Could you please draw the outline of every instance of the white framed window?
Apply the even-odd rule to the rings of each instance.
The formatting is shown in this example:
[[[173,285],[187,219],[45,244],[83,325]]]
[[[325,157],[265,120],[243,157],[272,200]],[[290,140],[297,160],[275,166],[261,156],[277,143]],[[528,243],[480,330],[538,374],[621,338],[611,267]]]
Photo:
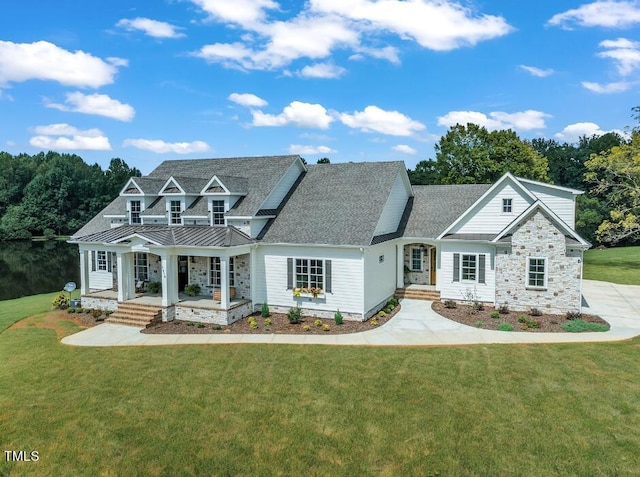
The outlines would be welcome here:
[[[130,225],[137,224],[141,224],[142,222],[140,214],[141,214],[141,200],[130,200]]]
[[[475,282],[481,284],[486,284],[486,254],[467,254],[453,253],[453,281],[456,282],[464,281],[469,282]]]
[[[546,288],[547,284],[546,263],[546,258],[536,257],[529,257],[527,261],[527,286],[534,288]]]
[[[295,284],[296,288],[317,288],[324,289],[324,265],[323,260],[313,259],[295,259]]]
[[[209,268],[209,285],[215,287],[219,287],[222,285],[221,280],[221,264],[220,257],[210,257]],[[235,266],[234,257],[230,257],[228,260],[229,282],[229,286],[235,286]]]
[[[136,253],[134,256],[134,275],[136,281],[148,281],[148,255],[145,253]]]
[[[112,259],[111,252],[101,251],[91,251],[91,271],[104,271],[111,272],[112,264]]]
[[[511,198],[503,198],[502,201],[502,213],[504,213],[509,214],[513,212],[512,203],[513,199]]]
[[[411,271],[423,271],[423,250],[420,248],[411,248]]]
[[[212,225],[224,225],[225,223],[224,217],[225,207],[224,200],[212,200]]]
[[[170,225],[182,225],[181,208],[181,200],[170,200]]]
[[[461,276],[462,280],[472,281],[476,281],[477,273],[477,255],[463,254],[462,257],[461,272]]]

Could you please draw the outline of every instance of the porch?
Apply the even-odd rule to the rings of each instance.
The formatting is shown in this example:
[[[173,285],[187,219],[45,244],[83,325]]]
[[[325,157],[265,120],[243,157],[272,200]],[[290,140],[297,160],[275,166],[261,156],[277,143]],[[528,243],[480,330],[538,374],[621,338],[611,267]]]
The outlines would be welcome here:
[[[399,298],[405,298],[422,300],[433,301],[440,301],[440,292],[436,289],[435,285],[429,285],[411,284],[401,288],[396,289],[395,296]]]

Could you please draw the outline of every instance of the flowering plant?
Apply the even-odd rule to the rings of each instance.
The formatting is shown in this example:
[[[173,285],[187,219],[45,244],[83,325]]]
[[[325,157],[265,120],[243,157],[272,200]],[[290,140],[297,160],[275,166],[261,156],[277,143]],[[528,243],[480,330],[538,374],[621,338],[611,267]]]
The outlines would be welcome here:
[[[301,294],[312,294],[314,299],[318,297],[323,291],[321,288],[317,287],[312,287],[310,288],[294,288],[293,291],[293,295],[297,298],[301,296]]]

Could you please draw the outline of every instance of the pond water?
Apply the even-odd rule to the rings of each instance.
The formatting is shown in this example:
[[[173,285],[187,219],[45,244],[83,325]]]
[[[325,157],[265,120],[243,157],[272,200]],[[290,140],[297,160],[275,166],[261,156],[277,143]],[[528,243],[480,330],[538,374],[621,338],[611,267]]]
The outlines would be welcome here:
[[[73,281],[80,287],[80,278],[78,246],[59,241],[32,242],[28,241],[15,241],[13,242],[0,242],[0,300],[9,299],[61,290],[67,282]]]

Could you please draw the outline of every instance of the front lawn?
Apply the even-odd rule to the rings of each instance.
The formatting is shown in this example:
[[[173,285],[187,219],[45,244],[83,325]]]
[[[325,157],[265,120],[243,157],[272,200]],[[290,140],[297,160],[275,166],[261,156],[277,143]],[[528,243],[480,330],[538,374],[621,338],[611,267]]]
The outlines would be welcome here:
[[[262,345],[183,346],[119,348],[76,348],[59,344],[55,331],[32,326],[0,332],[0,413],[2,450],[38,450],[38,462],[0,463],[0,475],[78,476],[89,475],[426,475],[576,475],[634,475],[640,466],[640,340],[609,344],[535,345],[485,345],[432,348],[398,348]]]
[[[640,246],[623,247],[604,249],[595,249],[589,250],[584,253],[584,279],[597,280],[630,285],[640,285]]]

